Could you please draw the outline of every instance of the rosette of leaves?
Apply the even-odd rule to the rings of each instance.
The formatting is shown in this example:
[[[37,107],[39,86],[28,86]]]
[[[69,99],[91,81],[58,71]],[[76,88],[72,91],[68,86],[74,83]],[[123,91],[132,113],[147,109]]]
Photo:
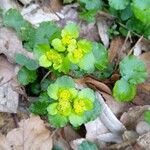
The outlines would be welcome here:
[[[147,71],[145,63],[141,60],[136,57],[137,56],[129,55],[131,56],[126,56],[120,63],[119,65],[120,73],[122,77],[121,79],[116,82],[114,87],[113,90],[113,96],[114,96],[116,100],[123,102],[127,102],[133,100],[136,94],[136,85],[140,83],[142,83],[146,80],[148,73],[147,75]]]
[[[35,49],[35,53],[38,57],[40,66],[48,68],[52,66],[54,70],[58,70],[60,72],[68,73],[71,68],[72,64],[77,66],[82,70],[86,71],[88,73],[94,72],[95,68],[102,70],[106,68],[108,64],[108,53],[104,46],[102,44],[94,43],[86,39],[79,39],[79,28],[75,23],[71,22],[70,22],[63,28],[60,35],[56,37],[51,40],[50,45],[38,45]]]
[[[99,105],[98,101],[97,101],[94,93],[91,89],[87,88],[81,90],[77,90],[75,87],[75,84],[72,78],[67,76],[63,76],[59,78],[58,78],[55,83],[51,84],[48,88],[48,94],[50,98],[54,100],[52,104],[51,102],[47,108],[49,121],[55,128],[63,127],[69,122],[75,127],[77,127],[83,124],[96,118],[99,114]]]

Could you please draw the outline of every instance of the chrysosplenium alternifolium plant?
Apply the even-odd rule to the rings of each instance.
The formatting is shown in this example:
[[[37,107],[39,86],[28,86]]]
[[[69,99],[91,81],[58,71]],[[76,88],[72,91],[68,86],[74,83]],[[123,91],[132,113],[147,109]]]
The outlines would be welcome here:
[[[50,106],[47,107],[49,122],[55,126],[56,127],[62,127],[66,125],[69,121],[74,127],[77,127],[87,122],[95,119],[99,114],[99,105],[98,100],[96,100],[95,94],[92,90],[88,88],[84,88],[80,90],[76,89],[75,86],[73,79],[67,76],[63,76],[59,78],[53,84],[49,85],[48,90],[48,94],[53,100],[54,101],[48,105]]]
[[[75,23],[71,22],[70,22],[63,28],[61,32],[61,36],[54,38],[50,43],[50,49],[46,50],[44,54],[39,57],[39,62],[40,66],[47,68],[52,66],[54,70],[58,70],[60,72],[68,73],[70,70],[72,65],[76,65],[77,66],[82,70],[86,71],[87,72],[93,72],[95,69],[95,67],[101,70],[105,69],[107,67],[108,61],[108,57],[106,49],[100,44],[92,42],[86,39],[79,38],[79,28]],[[99,53],[99,55],[96,54]]]

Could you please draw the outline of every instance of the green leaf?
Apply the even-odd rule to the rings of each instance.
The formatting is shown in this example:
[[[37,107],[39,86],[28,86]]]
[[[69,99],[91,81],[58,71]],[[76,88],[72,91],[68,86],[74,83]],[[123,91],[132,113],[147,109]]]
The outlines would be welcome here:
[[[71,115],[70,113],[69,119],[70,123],[75,127],[79,127],[80,126],[84,123],[84,119],[83,116],[78,115],[74,113],[72,113]]]
[[[81,5],[85,5],[85,9],[90,10],[98,10],[102,8],[102,3],[103,5],[102,0],[79,0],[79,1]]]
[[[61,76],[63,77],[59,77],[56,81],[56,85],[57,84],[61,87],[71,88],[75,88],[75,83],[71,77],[67,76]]]
[[[36,82],[34,83],[32,83],[30,89],[33,94],[38,95],[41,91],[40,84]]]
[[[132,9],[136,18],[140,20],[145,24],[150,24],[150,1],[148,0],[133,0],[132,5]]]
[[[94,42],[93,45],[93,54],[95,58],[96,61],[95,66],[97,69],[102,70],[106,69],[108,65],[108,52],[104,46],[102,44]]]
[[[47,93],[48,92],[42,92],[35,102],[32,103],[29,108],[29,111],[34,114],[39,115],[46,115],[47,113],[47,108],[51,101],[52,103],[52,101],[49,97]]]
[[[3,23],[5,26],[14,28],[17,32],[18,36],[20,37],[23,42],[24,47],[29,51],[32,51],[34,46],[35,30],[33,26],[28,21],[24,20],[22,16],[18,10],[14,9],[10,9],[4,14],[3,19]]]
[[[88,141],[83,141],[79,146],[77,150],[98,150],[98,147],[96,146],[97,145]]]
[[[57,25],[52,22],[42,22],[36,30],[35,41],[35,45],[38,44],[49,44],[49,41],[52,36],[58,32],[60,32],[60,29]]]
[[[26,22],[23,18],[19,11],[19,10],[14,9],[10,9],[4,14],[3,19],[3,23],[5,26],[14,28],[16,31],[19,30],[20,30],[20,28],[26,24]]]
[[[137,33],[142,34],[143,34],[144,30],[145,30],[145,26],[143,25],[141,21],[133,17],[134,18],[130,18],[126,23],[126,26],[129,30],[134,31]]]
[[[100,102],[96,99],[94,102],[93,109],[91,110],[86,111],[84,114],[84,122],[86,123],[90,121],[94,120],[98,117],[100,116],[101,109]]]
[[[58,84],[54,83],[50,85],[47,90],[48,92],[48,94],[52,99],[57,100],[58,98],[58,92],[59,88]]]
[[[21,54],[16,54],[15,57],[15,62],[23,66],[28,62],[28,58],[25,56]]]
[[[79,63],[79,67],[88,73],[93,72],[95,68],[94,66],[95,62],[95,59],[93,53],[92,52],[87,54],[81,59],[81,61]]]
[[[143,83],[147,77],[148,74],[147,73],[146,66],[144,62],[136,57],[137,56],[130,55],[132,56],[128,56],[126,57],[121,61],[119,66],[121,75],[124,79],[130,83],[134,84]]]
[[[93,103],[96,97],[95,98],[95,94],[94,91],[89,88],[85,88],[83,89],[80,91],[79,90],[78,96],[79,98],[88,99],[92,101]]]
[[[148,123],[150,124],[150,111],[145,111],[144,114],[144,120]]]
[[[56,115],[58,112],[57,108],[58,104],[59,103],[54,103],[50,104],[47,108],[48,114],[51,115]]]
[[[64,73],[66,74],[69,73],[71,65],[70,61],[69,61],[68,57],[64,57],[63,60],[61,68],[60,67],[59,71]]]
[[[64,28],[61,33],[61,36],[64,37],[67,35],[72,36],[70,37],[75,39],[79,37],[79,27],[76,23],[72,22],[68,22],[66,26]]]
[[[39,44],[35,46],[33,52],[34,52],[34,56],[38,59],[43,55],[50,50],[50,48],[49,44]]]
[[[117,101],[125,102],[129,102],[129,101],[133,100],[134,96],[135,98],[136,92],[136,86],[127,82],[127,81],[122,78],[123,79],[119,80],[115,83],[115,85],[113,89],[113,95]]]
[[[98,10],[87,10],[89,11],[85,10],[79,13],[79,15],[80,19],[84,20],[90,23],[91,22],[95,22],[95,18],[97,11]]]
[[[28,63],[27,61],[25,65],[27,69],[32,70],[36,70],[39,66],[37,61],[32,59],[28,59]]]
[[[39,66],[37,62],[38,61],[36,61],[25,56],[21,54],[16,54],[15,59],[16,63],[20,64],[21,65],[26,67],[27,69],[32,70],[36,70]]]
[[[39,59],[39,65],[43,67],[47,67],[46,68],[51,66],[52,64],[52,62],[48,59],[46,55],[42,55]]]
[[[75,0],[63,0],[64,5],[65,4],[71,3]]]
[[[37,75],[36,71],[29,70],[25,67],[23,67],[19,70],[18,75],[18,80],[22,85],[26,85],[30,83],[32,83],[37,79]]]
[[[57,114],[58,115],[55,115],[51,116],[53,115],[48,115],[48,119],[49,123],[55,127],[56,128],[60,128],[65,126],[68,122],[68,121],[67,117]]]
[[[56,51],[60,52],[64,52],[66,49],[62,42],[59,38],[56,38],[52,40],[51,44]]]
[[[125,9],[128,4],[129,4],[130,0],[108,0],[109,2],[110,7],[115,8],[113,9],[120,10]]]
[[[120,11],[120,16],[123,21],[127,20],[133,16],[133,11],[132,13],[131,6],[129,4],[126,8]]]
[[[47,91],[49,85],[53,83],[53,81],[49,79],[45,79],[45,80],[41,82],[41,90],[43,91]]]
[[[91,51],[92,49],[92,42],[88,40],[84,39],[80,39],[82,40],[79,40],[77,44],[78,48],[79,49],[80,49],[85,53],[87,53]]]

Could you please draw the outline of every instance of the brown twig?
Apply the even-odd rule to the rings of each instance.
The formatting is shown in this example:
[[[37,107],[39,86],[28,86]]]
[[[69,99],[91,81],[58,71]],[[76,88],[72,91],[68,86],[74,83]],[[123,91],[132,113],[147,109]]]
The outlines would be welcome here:
[[[11,113],[11,115],[14,121],[16,129],[17,128],[19,127],[18,121],[19,123],[19,121],[18,117],[16,113]]]
[[[48,71],[44,76],[41,81],[40,83],[41,83],[48,77],[51,72],[52,71]]]
[[[128,56],[132,54],[132,52],[136,46],[140,43],[143,38],[143,34],[138,40],[136,43],[131,49],[128,54]]]

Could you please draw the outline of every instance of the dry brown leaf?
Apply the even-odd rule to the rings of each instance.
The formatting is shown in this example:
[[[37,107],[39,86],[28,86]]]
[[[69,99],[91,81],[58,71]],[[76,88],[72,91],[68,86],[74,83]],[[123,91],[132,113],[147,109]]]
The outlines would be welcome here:
[[[68,143],[76,139],[81,138],[81,137],[72,127],[68,125],[69,126],[64,127],[63,130],[64,138]]]
[[[140,59],[144,61],[147,67],[148,73],[150,78],[150,51],[148,52],[146,52],[139,56]]]
[[[113,60],[117,57],[118,53],[121,49],[124,42],[124,39],[120,37],[115,37],[117,38],[112,39],[110,46],[108,55],[109,57],[109,62],[113,62]]]
[[[95,89],[98,89],[100,91],[106,92],[106,93],[111,95],[112,93],[109,87],[105,84],[90,77],[86,77],[85,76],[84,81],[86,84],[91,84],[97,88]]]
[[[10,150],[12,148],[15,150],[51,150],[52,148],[52,142],[51,135],[50,131],[46,128],[43,121],[38,116],[34,116],[28,119],[24,120],[22,120],[19,124],[19,128],[14,129],[8,133],[6,137],[6,141],[10,149],[7,150]],[[2,142],[1,145],[1,146],[5,146]]]

